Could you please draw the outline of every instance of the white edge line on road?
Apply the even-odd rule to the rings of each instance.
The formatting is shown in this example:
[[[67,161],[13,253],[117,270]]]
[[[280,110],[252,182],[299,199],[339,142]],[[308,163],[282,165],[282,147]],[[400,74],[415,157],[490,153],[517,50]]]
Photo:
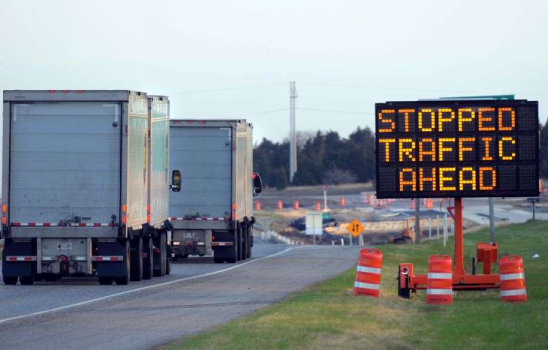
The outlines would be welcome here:
[[[284,250],[283,251],[259,258],[224,269],[199,275],[181,278],[165,282],[120,292],[101,297],[80,302],[68,305],[50,309],[28,314],[13,317],[0,320],[0,324],[21,319],[32,317],[64,310],[112,298],[127,294],[168,285],[184,281],[192,280],[219,274],[225,272],[242,267],[249,264],[281,255],[295,249],[309,247],[311,246],[302,246],[298,247],[291,247]]]

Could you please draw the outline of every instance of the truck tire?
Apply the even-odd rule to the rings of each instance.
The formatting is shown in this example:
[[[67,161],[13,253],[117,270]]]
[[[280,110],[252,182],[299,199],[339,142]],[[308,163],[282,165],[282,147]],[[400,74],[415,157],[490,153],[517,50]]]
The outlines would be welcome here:
[[[143,277],[143,241],[140,236],[135,238],[132,242],[131,255],[131,281],[141,281]]]
[[[151,279],[153,275],[153,271],[154,267],[153,262],[154,251],[153,250],[154,246],[153,245],[153,241],[152,237],[146,237],[142,240],[144,240],[143,245],[143,249],[146,256],[143,260],[143,279],[147,280]]]
[[[238,246],[237,261],[245,260],[244,259],[244,247],[245,241],[244,243],[243,226],[240,224],[239,223],[237,227],[238,237]]]
[[[99,281],[100,285],[111,285],[113,283],[114,279],[115,278],[109,277],[99,277]]]
[[[166,236],[166,270],[165,274],[168,275],[172,274],[171,273],[171,267],[172,255],[172,251],[171,247],[167,244],[167,234]]]
[[[247,248],[246,252],[247,254],[246,258],[248,258],[248,259],[252,257],[252,245],[253,247],[252,241],[253,237],[252,232],[252,226],[248,226],[246,231],[247,231],[246,239],[247,241]]]
[[[154,259],[156,260],[154,272],[154,277],[161,277],[165,275],[166,271],[167,246],[167,241],[165,233],[160,233],[158,238],[154,241],[156,246],[160,251],[159,253],[154,252]]]
[[[241,260],[246,260],[247,258],[248,243],[247,232],[247,227],[246,225],[242,225],[241,228],[242,233],[241,235],[242,239],[242,243]]]
[[[131,268],[131,256],[130,245],[129,240],[125,240],[125,252],[124,256],[125,262],[124,267],[125,265],[125,275],[120,277],[115,277],[114,280],[117,285],[128,285],[130,280]]]
[[[3,281],[5,285],[16,285],[18,280],[18,276],[3,276]]]
[[[33,284],[35,279],[34,280],[34,275],[30,275],[32,276],[20,276],[19,279],[21,285],[31,285]]]
[[[224,263],[225,259],[221,258],[215,258],[214,256],[214,263],[220,264]]]
[[[240,248],[239,250],[240,243],[239,224],[233,232],[233,247],[230,258],[226,258],[226,262],[229,263],[236,263],[238,260],[239,254]]]
[[[170,259],[168,255],[166,265],[166,275],[170,275],[171,273],[171,257]]]

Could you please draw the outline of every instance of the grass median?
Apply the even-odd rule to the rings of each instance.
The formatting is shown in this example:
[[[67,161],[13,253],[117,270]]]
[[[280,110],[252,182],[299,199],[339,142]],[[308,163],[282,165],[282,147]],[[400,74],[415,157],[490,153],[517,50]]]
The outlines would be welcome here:
[[[414,262],[416,273],[426,273],[428,256],[432,254],[447,254],[452,256],[453,239],[444,248],[441,241],[432,241],[417,245],[385,245],[377,247],[384,253],[380,299],[352,296],[354,269],[288,297],[272,306],[195,336],[181,339],[169,345],[169,349],[409,349],[548,349],[548,223],[536,221],[497,229],[497,239],[499,243],[499,257],[508,254],[519,254],[524,260],[528,302],[524,304],[501,303],[498,298],[498,290],[465,292],[457,292],[452,306],[432,306],[426,304],[424,291],[412,295],[411,300],[405,300],[397,297],[396,282],[394,278],[399,262]],[[488,241],[488,230],[465,235],[464,246],[467,271],[471,270],[471,260],[475,253],[475,243]],[[533,254],[539,254],[541,258],[533,259]]]

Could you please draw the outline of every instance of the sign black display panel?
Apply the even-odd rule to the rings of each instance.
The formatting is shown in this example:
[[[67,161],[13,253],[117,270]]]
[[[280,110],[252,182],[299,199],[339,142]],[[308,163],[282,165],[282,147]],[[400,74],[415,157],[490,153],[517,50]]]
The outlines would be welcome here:
[[[522,197],[539,195],[539,135],[538,102],[523,100],[440,100],[436,101],[391,102],[376,104],[376,190],[378,198],[484,197]]]

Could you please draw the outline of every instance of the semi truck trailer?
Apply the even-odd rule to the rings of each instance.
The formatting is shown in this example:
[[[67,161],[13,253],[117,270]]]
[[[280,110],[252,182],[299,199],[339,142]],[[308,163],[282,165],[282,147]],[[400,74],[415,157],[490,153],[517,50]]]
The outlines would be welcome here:
[[[169,273],[170,253],[168,243],[171,225],[168,219],[169,179],[169,99],[159,96],[149,97],[146,93],[122,90],[106,91],[68,90],[22,91],[3,91],[3,120],[2,237],[5,241],[2,257],[2,271],[4,284],[31,284],[36,280],[55,280],[65,276],[97,276],[101,284],[123,284]]]
[[[170,193],[170,217],[173,228],[171,244],[174,259],[184,259],[191,255],[203,256],[213,254],[215,263],[233,263],[239,260],[244,260],[252,256],[254,219],[253,212],[253,197],[261,191],[261,180],[259,175],[253,172],[253,160],[252,125],[243,120],[170,120],[170,166],[175,176],[181,176],[181,187]],[[176,173],[178,169],[182,170],[181,174]]]

